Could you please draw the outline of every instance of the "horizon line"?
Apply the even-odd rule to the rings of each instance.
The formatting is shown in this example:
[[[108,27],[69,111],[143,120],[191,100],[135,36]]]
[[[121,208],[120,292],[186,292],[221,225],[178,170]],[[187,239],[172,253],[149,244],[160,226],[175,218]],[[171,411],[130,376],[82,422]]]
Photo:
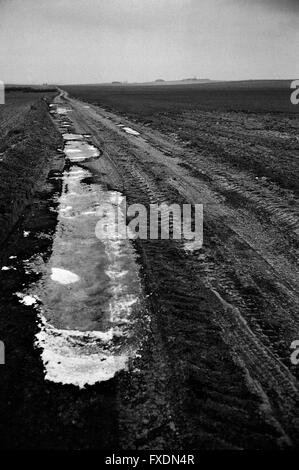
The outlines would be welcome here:
[[[159,79],[155,80],[138,82],[139,81],[132,82],[115,80],[107,82],[72,82],[74,83],[66,82],[23,82],[7,82],[1,81],[6,86],[67,86],[65,85],[74,86],[81,86],[104,85],[113,85],[124,86],[148,84],[156,84],[157,86],[169,83],[182,82],[200,82],[203,84],[222,83],[235,82],[270,81],[290,81],[297,80],[297,78],[244,78],[235,80],[231,79],[210,79],[206,78],[202,79],[192,78],[185,79],[175,79],[167,80]]]

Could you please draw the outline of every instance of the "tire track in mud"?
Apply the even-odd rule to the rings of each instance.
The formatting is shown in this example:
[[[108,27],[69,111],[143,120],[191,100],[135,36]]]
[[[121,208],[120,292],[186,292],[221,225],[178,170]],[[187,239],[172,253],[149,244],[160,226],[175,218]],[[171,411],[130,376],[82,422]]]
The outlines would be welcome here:
[[[263,398],[264,402],[262,406],[267,416],[266,421],[272,424],[283,437],[282,440],[286,443],[290,442],[279,422],[272,416],[273,411],[260,382],[269,391],[274,384],[280,389],[278,404],[286,402],[291,403],[290,407],[292,411],[296,409],[298,392],[294,379],[284,367],[283,371],[279,358],[265,348],[247,326],[238,309],[225,302],[216,290],[211,290],[229,314],[224,316],[221,312],[220,316],[214,315],[214,323],[222,329],[222,338],[233,353],[234,359],[248,374],[249,388]],[[217,280],[216,284],[218,289],[220,284],[225,293],[229,292],[233,304],[241,304],[243,316],[245,307],[252,317],[255,312],[246,308],[246,302],[240,296],[233,283],[227,276],[224,270],[216,273],[215,264],[207,271],[211,271]],[[190,302],[191,298],[187,293],[188,288],[178,295],[173,292],[173,286],[169,286],[173,297],[172,302],[168,302],[172,309],[185,309],[187,303],[189,308],[195,307],[194,302]],[[156,189],[151,188],[148,192],[150,201],[157,203],[167,202],[167,197]],[[140,184],[142,188],[147,190],[149,185],[148,179],[146,185],[135,167],[131,173]],[[156,258],[161,246],[153,246],[150,250],[150,257]],[[257,365],[260,361],[264,365],[257,370],[248,368],[247,363]],[[171,274],[168,273],[169,277],[178,276],[178,272],[172,265]],[[205,279],[207,287],[211,289],[210,276]],[[160,293],[157,302],[163,305],[163,297]],[[184,267],[184,273],[179,276],[187,277],[186,268],[188,269],[187,263]],[[172,251],[174,257],[179,255],[175,252],[181,249],[178,247]],[[194,270],[198,272],[198,263],[196,259]],[[198,287],[202,288],[201,284],[204,278],[200,277]],[[194,277],[190,276],[189,283],[194,283]],[[230,334],[231,329],[235,329],[235,335]],[[284,405],[281,414],[285,416],[285,409]],[[252,377],[257,377],[257,384]],[[287,423],[288,424],[290,414],[288,414]],[[220,364],[223,372],[224,365]],[[169,250],[169,247],[165,247],[165,251]],[[201,302],[198,298],[196,304]],[[159,271],[159,265],[156,270]],[[195,344],[191,345],[196,348]],[[273,373],[273,365],[275,365]]]
[[[298,405],[298,386],[296,380],[287,368],[286,364],[290,365],[289,356],[289,348],[280,346],[281,337],[266,323],[264,329],[260,319],[261,313],[261,307],[255,301],[254,297],[263,298],[263,292],[254,284],[251,289],[255,291],[254,296],[246,295],[242,292],[242,284],[240,293],[232,279],[227,275],[230,271],[229,266],[224,266],[224,259],[214,261],[210,251],[210,263],[199,263],[195,259],[194,271],[200,271],[199,287],[202,282],[211,290],[224,307],[226,315],[214,316],[214,322],[222,329],[222,338],[233,352],[234,359],[248,374],[250,387],[258,393],[264,400],[263,408],[268,408],[268,418],[269,422],[275,421],[275,425],[282,433],[287,442],[289,442],[286,434],[278,423],[283,418],[286,428],[291,428],[291,434],[298,438],[298,423],[297,419],[290,425]],[[167,197],[165,192],[161,193],[158,187],[154,188],[154,178],[149,185],[149,177],[144,184],[144,179],[136,169],[128,164],[128,169],[134,177],[135,185],[137,180],[142,188],[147,191],[151,203],[171,202]],[[274,408],[278,406],[279,410],[276,421],[272,416],[273,411],[266,395],[274,391],[278,395],[274,402]],[[207,245],[207,228],[212,231],[212,238],[219,230],[219,224],[210,226],[206,220],[205,241]],[[218,251],[224,253],[225,251],[223,239],[217,238]],[[183,305],[190,304],[190,298],[184,292]],[[245,318],[250,319],[251,323],[254,328],[254,334],[246,322]],[[297,324],[293,324],[291,330],[294,335],[298,331]],[[230,303],[226,302],[219,293],[229,298]],[[216,251],[216,246],[212,246],[212,253]],[[256,256],[252,249],[251,258]],[[294,309],[294,317],[299,309]],[[290,345],[294,337],[290,336]],[[280,321],[287,321],[283,316]],[[157,246],[154,251],[160,251]],[[185,266],[188,270],[188,262]],[[230,332],[235,330],[234,335]],[[199,265],[204,267],[199,269]],[[296,372],[295,367],[292,372]],[[155,257],[156,253],[151,254]]]
[[[161,144],[155,147],[163,153],[179,156],[181,160],[178,164],[192,173],[195,178],[199,178],[227,196],[231,193],[236,194],[245,202],[250,205],[250,210],[257,211],[262,211],[268,218],[271,223],[276,226],[280,223],[280,230],[285,231],[290,236],[292,241],[297,238],[299,227],[299,219],[298,200],[293,192],[280,188],[268,178],[264,177],[257,177],[252,174],[227,166],[219,161],[215,161],[211,156],[201,155],[186,148],[182,141],[183,150],[178,148],[178,144],[172,144],[165,139],[166,153]],[[281,200],[284,196],[288,201]]]
[[[296,233],[298,222],[298,210],[296,210],[296,196],[290,191],[284,190],[265,178],[256,178],[253,174],[243,172],[231,167],[225,167],[223,163],[214,161],[209,155],[204,157],[189,150],[183,141],[181,146],[169,141],[168,137],[162,136],[156,130],[154,135],[149,129],[138,129],[145,134],[147,140],[153,148],[164,156],[166,166],[173,176],[168,182],[184,191],[188,185],[190,191],[193,186],[196,200],[196,193],[205,200],[208,194],[208,204],[220,207],[223,213],[224,201],[226,214],[231,219],[226,223],[244,240],[283,278],[283,283],[289,286],[291,290],[299,290],[298,279],[299,274],[298,263],[298,233]],[[259,204],[255,204],[248,198],[252,192],[257,195]],[[186,169],[188,175],[180,175],[176,179],[178,167]],[[221,187],[222,183],[226,186],[231,179],[234,184],[234,190]],[[279,213],[280,220],[271,215]],[[217,183],[213,180],[216,174]],[[200,190],[197,189],[200,183]],[[288,221],[289,226],[284,222]]]
[[[151,203],[159,203],[166,202],[170,203],[176,201],[187,202],[188,194],[184,201],[180,192],[181,188],[178,189],[179,192],[174,193],[172,202],[169,199],[171,192],[169,187],[162,192],[155,182],[155,175],[150,176],[149,168],[145,177],[136,164],[136,158],[131,158],[127,155],[122,157],[118,152],[118,158],[126,169],[133,177],[132,185],[138,181],[140,185],[147,191]],[[254,260],[258,266],[261,262],[260,255],[243,239],[231,229],[225,225],[218,219],[213,225],[211,232],[211,237],[220,232],[223,237],[225,232],[227,241],[231,237],[235,237],[236,244],[232,244],[231,253],[239,249],[247,252],[248,259]],[[239,284],[242,290],[242,284],[241,280],[236,279],[235,282],[226,275],[230,270],[230,266],[221,267],[225,261],[224,258],[221,263],[213,262],[209,268],[207,267],[208,263],[204,262],[205,267],[205,271],[211,279],[211,273],[214,273],[214,278],[220,282],[223,290],[229,293],[235,291],[235,294],[231,296],[233,302],[236,302],[238,289],[235,284]],[[244,309],[247,303],[250,307],[249,311],[251,318],[256,311],[255,320],[258,319],[260,308],[257,304],[253,295],[246,294],[246,289],[243,289],[242,298],[238,294],[239,303]],[[266,275],[270,284],[272,278],[276,278],[276,274],[271,265],[267,265],[267,260],[262,259],[264,276]],[[219,253],[227,251],[226,258],[229,258],[229,251],[225,248],[225,244],[218,235],[217,242],[217,246],[215,243],[210,252],[210,259],[213,252],[220,246]],[[255,281],[250,290],[256,290],[255,298],[262,297],[261,289],[258,288]],[[295,300],[297,299],[293,294],[290,286],[285,294],[291,296]],[[298,303],[296,303],[292,317],[296,320]],[[284,361],[289,358],[289,350],[284,357]],[[296,326],[293,325],[293,332],[296,332]],[[262,331],[261,327],[257,327],[261,334]],[[272,342],[274,333],[270,331],[270,336],[272,333]],[[212,218],[209,223],[212,224]],[[259,278],[258,282],[263,280]],[[206,232],[209,230],[207,226]],[[280,282],[279,278],[276,282]]]
[[[245,434],[251,435],[253,446],[265,448],[277,440],[277,445],[289,445],[298,441],[298,386],[295,378],[282,361],[287,361],[285,344],[280,347],[281,335],[261,322],[261,298],[265,301],[269,292],[262,286],[258,289],[257,282],[250,278],[251,286],[244,288],[244,279],[236,277],[231,271],[236,261],[231,258],[231,251],[224,245],[222,228],[229,232],[226,236],[243,245],[250,257],[255,258],[259,265],[264,264],[258,254],[232,230],[225,225],[219,226],[219,219],[214,219],[211,215],[205,218],[205,254],[194,253],[187,256],[180,243],[138,241],[146,283],[154,300],[154,316],[157,322],[155,334],[161,329],[163,341],[171,367],[172,395],[177,394],[174,405],[181,422],[181,442],[190,441],[195,449],[197,445],[210,446],[213,438],[216,447],[245,447]],[[145,165],[135,148],[128,149],[112,132],[89,121],[89,128],[100,135],[101,143],[121,175],[128,201],[141,203],[190,202],[188,193],[183,193],[163,178],[158,185],[155,171]],[[235,427],[224,440],[220,435],[225,428],[225,421],[229,415]],[[251,412],[244,411],[244,401],[240,406],[237,396],[241,390],[248,401],[246,405]],[[274,271],[269,272],[269,265],[261,268],[261,277],[266,271],[269,282]],[[224,392],[216,395],[217,382],[225,382]],[[204,381],[203,372],[212,380],[206,386],[207,390],[202,392]],[[296,323],[288,319],[290,332],[298,331]],[[281,301],[281,293],[270,303],[270,307]],[[206,353],[211,350],[215,351],[216,358],[208,359]],[[196,402],[197,409],[190,410],[192,399]],[[238,377],[237,391],[233,385],[234,377]],[[271,312],[269,308],[264,310],[265,319]],[[242,421],[242,433],[237,427]],[[177,360],[182,357],[183,365]],[[261,434],[255,429],[263,429]],[[267,437],[261,438],[264,431]]]
[[[225,256],[216,262],[211,252],[219,251],[215,246],[207,249],[209,256],[209,261],[199,268],[200,277],[208,288],[213,292],[224,307],[224,313],[214,320],[221,326],[223,339],[233,352],[235,358],[247,371],[252,380],[257,382],[265,395],[271,397],[268,404],[273,406],[272,413],[277,416],[278,421],[285,423],[283,427],[291,430],[290,434],[298,439],[298,384],[296,377],[298,373],[297,369],[291,366],[289,358],[289,349],[286,343],[287,326],[290,345],[298,329],[296,322],[288,319],[288,325],[283,325],[286,319],[284,314],[277,318],[283,326],[283,331],[277,331],[277,320],[272,324],[272,315],[276,306],[274,301],[268,306],[262,306],[262,302],[266,302],[265,293],[255,284],[245,287],[242,283],[242,279],[236,284],[236,274],[231,272],[231,267],[225,263]],[[221,246],[222,239],[217,241],[217,245]],[[296,314],[295,307],[293,311],[294,319]],[[284,344],[280,344],[284,338]],[[278,408],[278,413],[274,412]],[[278,315],[282,313],[278,311]]]
[[[272,224],[276,225],[281,224],[281,229],[288,232],[290,231],[298,235],[299,231],[299,215],[298,204],[296,207],[296,200],[291,199],[293,207],[281,200],[281,196],[275,188],[269,189],[265,186],[261,188],[261,181],[254,183],[254,175],[250,181],[247,177],[241,174],[233,175],[228,173],[228,171],[220,170],[214,165],[205,162],[205,176],[211,175],[209,179],[215,186],[225,194],[233,193],[238,195],[245,202],[250,204],[252,210],[260,210],[267,215]],[[195,156],[192,164],[196,164],[196,170],[200,166],[198,160]]]
[[[290,233],[291,238],[294,242],[293,231],[298,237],[299,218],[298,201],[293,192],[279,187],[267,177],[257,177],[253,174],[244,172],[215,159],[211,155],[204,153],[201,155],[188,148],[185,142],[178,138],[176,143],[171,142],[167,136],[160,136],[156,130],[154,133],[148,129],[142,129],[151,144],[160,151],[166,155],[172,155],[180,158],[179,165],[193,172],[193,176],[207,182],[219,191],[222,187],[224,193],[228,195],[230,192],[237,193],[246,203],[251,203],[250,210],[259,210],[266,214],[274,225],[281,224],[280,229]],[[283,196],[287,201],[282,200]]]

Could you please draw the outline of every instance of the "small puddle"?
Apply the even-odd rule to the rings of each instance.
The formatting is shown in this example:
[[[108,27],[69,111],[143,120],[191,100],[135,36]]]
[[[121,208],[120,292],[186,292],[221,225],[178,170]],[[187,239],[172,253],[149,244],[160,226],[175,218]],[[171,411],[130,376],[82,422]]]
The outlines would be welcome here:
[[[64,115],[71,111],[71,109],[65,107],[59,106],[57,106],[53,105],[55,106],[51,106],[50,105],[51,109],[50,113],[53,114]]]
[[[76,141],[83,140],[83,135],[81,134],[65,133],[63,135],[64,140],[69,141]]]
[[[123,127],[122,129],[127,133],[135,136],[139,136],[140,134],[140,133],[129,127]]]
[[[26,294],[17,294],[25,305],[32,305],[38,310],[40,330],[36,336],[36,346],[41,349],[46,379],[54,382],[82,387],[113,378],[116,373],[126,368],[138,349],[134,327],[137,318],[145,314],[136,254],[130,242],[113,233],[116,223],[112,221],[110,228],[111,237],[101,240],[95,236],[96,223],[100,220],[100,207],[107,203],[121,211],[122,193],[107,190],[105,186],[98,183],[93,183],[93,175],[89,170],[78,167],[76,163],[99,157],[99,150],[84,141],[84,136],[75,134],[64,134],[65,146],[64,152],[71,162],[71,167],[63,172],[62,179],[63,186],[62,193],[55,202],[58,203],[58,220],[50,259],[45,263],[38,257],[27,262],[26,268],[41,274],[41,280]],[[58,115],[57,108],[51,107]]]
[[[98,149],[95,147],[82,140],[76,140],[72,138],[69,139],[67,134],[64,134],[64,137],[67,141],[65,147],[64,152],[69,159],[72,163],[81,162],[85,161],[99,157],[100,153]],[[69,135],[74,136],[70,134]]]

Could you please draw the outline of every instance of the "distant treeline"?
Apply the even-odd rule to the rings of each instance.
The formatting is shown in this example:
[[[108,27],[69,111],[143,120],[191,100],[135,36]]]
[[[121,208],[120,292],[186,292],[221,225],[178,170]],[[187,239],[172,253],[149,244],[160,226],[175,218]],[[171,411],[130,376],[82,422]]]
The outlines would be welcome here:
[[[18,91],[26,93],[27,92],[33,93],[36,92],[56,92],[57,90],[58,89],[54,86],[15,86],[7,85],[9,86],[5,86],[5,91],[6,93]]]

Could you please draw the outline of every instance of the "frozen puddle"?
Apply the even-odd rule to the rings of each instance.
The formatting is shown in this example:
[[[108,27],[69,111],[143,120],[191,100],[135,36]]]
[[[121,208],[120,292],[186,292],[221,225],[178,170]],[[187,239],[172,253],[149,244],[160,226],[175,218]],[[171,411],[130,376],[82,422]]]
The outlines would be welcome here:
[[[72,384],[82,388],[86,385],[92,385],[97,382],[109,380],[119,371],[126,368],[128,357],[126,353],[118,352],[118,348],[111,346],[113,337],[113,331],[101,335],[101,332],[85,332],[57,329],[47,323],[46,319],[42,317],[40,325],[40,331],[36,337],[38,346],[42,348],[42,359],[44,364],[46,364],[46,379],[56,382],[61,382],[67,384]],[[110,348],[106,351],[104,346],[110,344]]]
[[[55,113],[59,115],[64,115],[71,111],[70,109],[65,107],[59,106],[56,107],[55,105],[53,106],[51,106],[51,114],[55,114]]]
[[[140,134],[140,133],[129,127],[123,127],[123,130],[127,133],[132,135],[139,136]]]
[[[66,285],[74,283],[79,281],[80,279],[78,275],[67,270],[59,268],[52,268],[52,272],[51,277],[52,280],[64,285]]]
[[[73,163],[77,162],[81,162],[90,158],[97,158],[99,155],[99,151],[95,146],[91,145],[84,141],[76,140],[71,138],[67,141],[64,152],[70,160]]]
[[[82,387],[113,378],[116,373],[127,368],[138,348],[134,332],[137,320],[145,315],[135,251],[128,240],[124,240],[114,232],[116,223],[110,217],[109,238],[102,240],[97,238],[95,234],[96,226],[102,216],[100,210],[103,204],[109,204],[121,213],[122,194],[114,191],[108,191],[99,184],[86,184],[93,173],[75,165],[63,173],[63,186],[62,193],[58,200],[58,221],[54,237],[51,257],[45,262],[39,257],[26,262],[26,268],[41,274],[41,280],[24,294],[17,294],[24,305],[34,305],[39,315],[39,331],[36,337],[36,346],[40,349],[45,371],[45,378],[54,382]],[[65,152],[72,162],[82,153],[81,158],[89,158],[96,151],[84,141],[72,139],[67,134]]]
[[[69,141],[75,140],[73,141],[83,140],[83,135],[81,134],[65,133],[63,135],[64,140]]]
[[[27,306],[31,306],[36,304],[39,299],[35,294],[35,296],[23,294],[24,293],[16,293],[16,295],[20,300],[19,299],[20,303],[21,303]]]

